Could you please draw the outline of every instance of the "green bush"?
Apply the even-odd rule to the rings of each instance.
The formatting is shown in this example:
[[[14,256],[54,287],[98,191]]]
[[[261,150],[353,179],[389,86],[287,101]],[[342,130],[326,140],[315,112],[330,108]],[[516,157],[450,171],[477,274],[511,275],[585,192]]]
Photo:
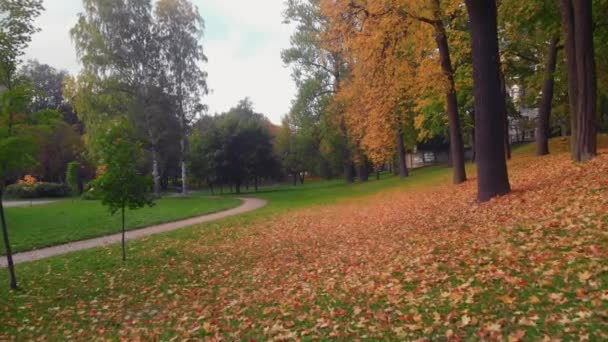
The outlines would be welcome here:
[[[71,192],[69,187],[67,185],[58,183],[52,183],[40,182],[32,185],[24,184],[13,184],[6,187],[5,191],[5,195],[7,198],[22,199],[45,198],[64,197],[69,196]]]
[[[81,194],[82,190],[80,179],[80,163],[73,161],[75,162],[69,162],[67,165],[66,178],[66,182],[71,189],[73,194]]]

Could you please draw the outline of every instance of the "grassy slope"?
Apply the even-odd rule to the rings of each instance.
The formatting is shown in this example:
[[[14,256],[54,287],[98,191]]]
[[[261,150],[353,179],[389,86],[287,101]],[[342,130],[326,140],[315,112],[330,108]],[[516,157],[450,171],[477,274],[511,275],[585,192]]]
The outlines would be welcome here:
[[[116,246],[81,252],[17,266],[23,292],[17,295],[8,293],[5,286],[0,286],[0,318],[7,323],[5,330],[0,330],[0,337],[18,336],[24,338],[45,336],[82,339],[93,336],[152,337],[230,335],[231,330],[218,330],[221,318],[234,321],[233,330],[246,328],[252,336],[261,337],[262,331],[275,336],[291,329],[300,331],[311,330],[306,317],[300,317],[297,311],[291,317],[284,307],[250,305],[254,321],[244,322],[236,319],[251,312],[235,313],[229,309],[233,302],[245,302],[250,294],[276,284],[265,282],[262,288],[248,289],[246,285],[259,280],[246,272],[276,255],[288,258],[273,260],[262,268],[262,274],[292,263],[281,249],[265,250],[263,246],[250,246],[248,253],[262,249],[258,254],[240,254],[223,247],[235,240],[244,248],[257,236],[272,233],[262,241],[273,239],[272,230],[262,223],[283,220],[283,225],[313,226],[324,217],[313,217],[313,221],[297,222],[298,210],[289,215],[280,215],[286,211],[301,207],[319,208],[305,211],[326,213],[337,199],[348,199],[357,205],[366,201],[389,198],[405,189],[419,189],[434,188],[430,184],[449,183],[450,171],[444,168],[428,168],[417,172],[416,176],[404,181],[390,177],[378,182],[348,186],[336,182],[307,184],[296,191],[284,187],[256,195],[271,201],[270,205],[260,211],[220,221],[149,238],[129,244],[129,262],[124,266],[119,259],[119,250]],[[516,288],[505,287],[496,279],[496,286],[481,294],[481,302],[466,306],[470,316],[453,318],[465,332],[475,334],[478,319],[497,310],[507,317],[517,312],[543,313],[544,306],[531,308],[530,303],[522,306],[505,305],[518,295]],[[321,295],[311,303],[301,302],[301,316],[320,307],[330,310],[332,318],[336,310],[347,310],[347,317],[362,309],[333,298],[330,292]],[[419,319],[431,322],[434,318],[425,316],[420,318],[403,303],[404,314],[398,324],[415,329]],[[453,297],[436,289],[424,295],[433,306]],[[367,328],[367,323],[393,314],[393,312],[369,314],[359,322]],[[528,336],[542,336],[538,331],[551,335],[561,332],[540,326],[539,329],[524,326],[531,331]],[[270,332],[261,325],[278,319],[277,315],[288,321],[279,327],[268,326]],[[530,229],[522,227],[516,244],[525,244]],[[449,317],[452,309],[450,305],[438,308],[441,318]],[[387,337],[403,339],[404,329],[389,331]],[[430,270],[442,276],[447,273],[443,266],[433,264]],[[314,282],[314,277],[293,289],[300,291]],[[526,155],[531,147],[523,147],[514,152],[516,156]],[[524,289],[524,295],[533,299],[537,289]],[[428,252],[435,256],[443,253],[439,245]],[[405,279],[403,287],[415,289],[417,285]],[[184,303],[188,303],[188,316],[182,316]],[[0,284],[7,283],[6,275],[0,272]],[[482,259],[494,257],[478,249]],[[519,276],[529,282],[536,281],[524,273]],[[377,310],[383,307],[363,307],[364,311]],[[474,317],[468,326],[458,322],[467,320]],[[386,304],[387,297],[372,305]],[[227,311],[214,311],[218,304]],[[559,276],[557,280],[556,288],[564,280]],[[594,287],[607,285],[601,280]],[[539,305],[548,305],[541,297]],[[270,243],[270,249],[281,246]],[[330,330],[321,330],[326,337]],[[551,147],[558,150],[555,140]],[[583,316],[589,311],[581,308]],[[458,249],[467,249],[460,243]],[[318,273],[331,271],[318,269]],[[508,255],[505,262],[512,262]],[[418,335],[424,331],[414,330]],[[365,196],[377,193],[374,197]]]
[[[110,234],[120,231],[120,215],[110,215],[107,209],[101,205],[99,201],[78,200],[66,200],[52,204],[28,207],[10,208],[5,208],[13,250],[18,252]],[[240,201],[233,198],[212,198],[196,196],[185,198],[165,198],[158,200],[155,206],[126,212],[126,226],[130,229],[134,229],[152,225],[215,212],[238,206]]]

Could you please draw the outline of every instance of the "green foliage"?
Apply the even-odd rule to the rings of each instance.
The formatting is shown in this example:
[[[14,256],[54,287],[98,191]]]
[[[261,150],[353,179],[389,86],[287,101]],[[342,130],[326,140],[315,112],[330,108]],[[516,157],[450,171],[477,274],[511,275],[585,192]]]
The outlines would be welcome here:
[[[131,126],[124,120],[113,121],[101,136],[99,142],[101,149],[105,171],[100,177],[91,182],[91,186],[100,197],[103,205],[108,206],[112,214],[119,210],[127,208],[132,209],[140,208],[146,205],[153,205],[152,199],[148,194],[151,184],[151,179],[140,174],[138,170],[138,163],[142,156],[141,143],[133,139],[135,135]]]
[[[38,140],[42,133],[57,122],[59,115],[56,111],[50,110],[45,110],[33,113],[28,111],[32,99],[33,93],[32,89],[25,84],[18,84],[11,88],[6,90],[0,94],[0,139],[0,186],[10,176],[36,164],[35,156],[39,149]]]
[[[216,117],[203,117],[197,125],[198,130],[191,138],[190,167],[193,173],[203,180],[210,182],[231,183],[236,185],[238,193],[242,184],[249,180],[254,181],[258,177],[272,177],[276,175],[277,164],[273,151],[272,137],[269,128],[271,124],[264,116],[253,111],[252,103],[246,98],[228,112]]]
[[[55,198],[66,197],[71,194],[71,189],[67,185],[59,183],[39,182],[31,185],[25,184],[12,184],[7,186],[4,193],[6,198],[19,199],[48,198]]]
[[[67,167],[66,176],[66,182],[74,194],[80,194],[81,185],[80,172],[80,163],[74,161],[68,163]]]
[[[4,85],[9,88],[12,88],[16,70],[25,49],[31,40],[31,36],[39,30],[33,24],[35,18],[43,11],[42,0],[2,0],[0,3],[0,85]]]

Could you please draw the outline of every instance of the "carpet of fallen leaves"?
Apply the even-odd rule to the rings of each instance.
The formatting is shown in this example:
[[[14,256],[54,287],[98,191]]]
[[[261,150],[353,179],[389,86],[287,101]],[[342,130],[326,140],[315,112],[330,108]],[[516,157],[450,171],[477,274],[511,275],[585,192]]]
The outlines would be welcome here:
[[[475,202],[476,186],[474,179],[462,185],[440,185],[404,191],[390,190],[373,196],[329,206],[293,211],[237,230],[239,234],[209,244],[201,239],[162,240],[163,246],[151,243],[145,248],[152,261],[142,270],[104,271],[93,280],[84,275],[80,280],[94,282],[85,296],[64,294],[64,299],[42,298],[33,290],[25,296],[37,303],[25,307],[27,323],[6,317],[8,310],[0,311],[5,325],[12,326],[8,338],[61,337],[75,339],[158,339],[279,340],[331,338],[342,339],[449,340],[477,339],[494,340],[567,339],[586,340],[608,339],[608,153],[605,149],[598,158],[584,164],[573,164],[565,153],[541,158],[519,157],[509,164],[513,193],[482,205]],[[185,251],[171,254],[167,250]]]

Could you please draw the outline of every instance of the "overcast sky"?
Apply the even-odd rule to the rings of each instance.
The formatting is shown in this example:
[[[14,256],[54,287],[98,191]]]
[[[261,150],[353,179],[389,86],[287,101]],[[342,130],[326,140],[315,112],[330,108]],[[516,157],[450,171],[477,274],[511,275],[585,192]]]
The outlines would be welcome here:
[[[280,117],[288,112],[291,100],[295,93],[295,86],[291,78],[289,69],[284,66],[280,57],[280,51],[288,47],[291,28],[282,23],[283,0],[193,0],[205,21],[206,27],[203,45],[209,61],[204,67],[209,75],[208,82],[211,92],[203,101],[208,104],[210,113],[223,112],[233,106],[241,99],[247,96],[251,98],[257,111],[265,114],[275,123],[280,123]],[[26,59],[35,59],[60,69],[65,69],[74,75],[80,68],[73,45],[69,36],[69,30],[75,24],[77,15],[82,9],[80,0],[44,0],[45,12],[37,19],[37,24],[41,31],[35,35],[26,55]]]

